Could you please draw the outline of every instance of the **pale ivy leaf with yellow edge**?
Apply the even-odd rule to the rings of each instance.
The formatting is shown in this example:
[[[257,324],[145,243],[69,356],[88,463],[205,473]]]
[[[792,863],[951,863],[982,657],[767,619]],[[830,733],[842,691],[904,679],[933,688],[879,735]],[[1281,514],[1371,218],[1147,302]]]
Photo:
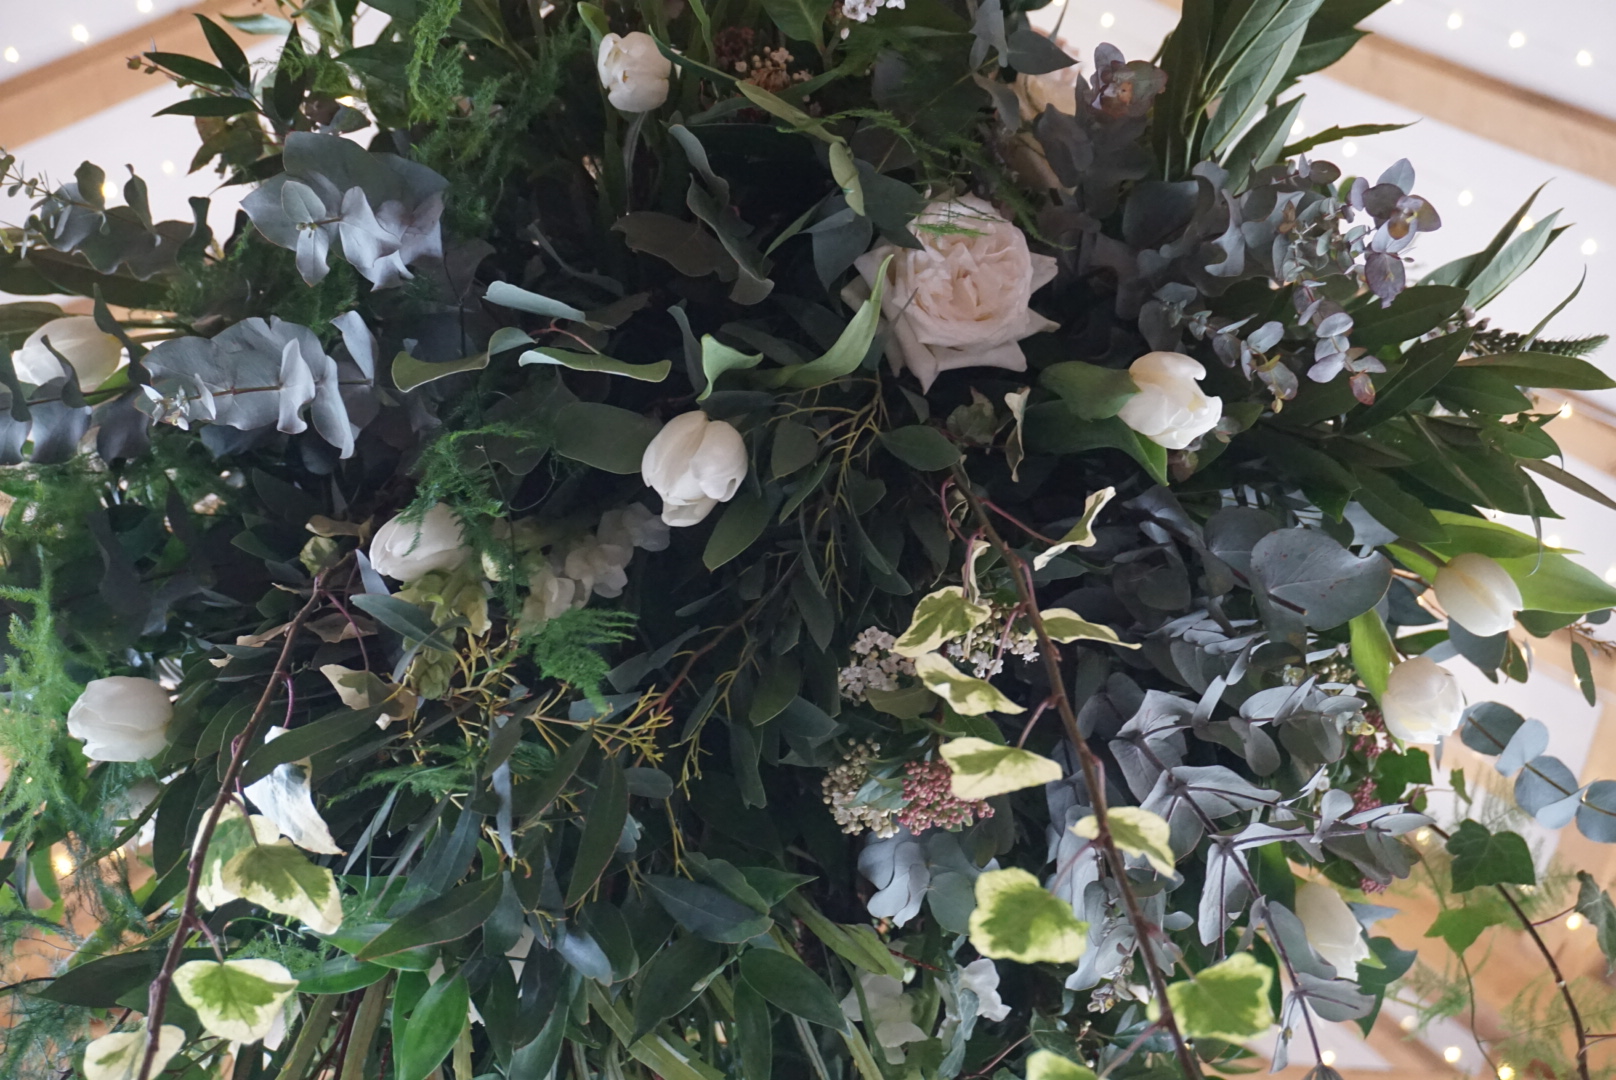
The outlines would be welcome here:
[[[143,1062],[148,1031],[143,1027],[134,1031],[115,1032],[91,1041],[85,1048],[82,1071],[84,1080],[137,1080]],[[185,1044],[186,1036],[183,1028],[165,1023],[159,1030],[158,1048],[150,1074],[157,1077]]]
[[[940,752],[952,771],[951,790],[955,797],[964,800],[978,800],[1059,780],[1063,774],[1061,766],[1053,760],[1020,748],[996,744],[978,737],[961,737],[942,744]]]
[[[1077,918],[1070,904],[1047,891],[1030,872],[1014,868],[980,873],[975,884],[976,908],[969,918],[969,941],[982,956],[1026,963],[1076,963],[1087,948],[1088,924]]]
[[[1024,707],[1013,702],[987,681],[964,674],[945,658],[935,652],[919,656],[915,661],[916,672],[927,689],[944,698],[958,714],[972,716],[995,712],[1014,714],[1025,712]]]
[[[311,770],[310,759],[280,764],[270,773],[244,788],[245,796],[273,822],[282,835],[304,850],[320,854],[346,854],[332,838],[328,826],[315,807],[310,782]],[[286,734],[286,729],[273,725],[266,734],[266,743]]]
[[[1036,1050],[1026,1060],[1026,1080],[1095,1080],[1096,1073],[1088,1066],[1071,1060],[1049,1050]]]
[[[222,875],[223,885],[244,899],[277,913],[299,919],[317,934],[333,934],[342,923],[340,892],[330,871],[311,862],[288,841],[280,840],[273,843],[256,845],[240,852],[225,865]]]
[[[916,658],[936,651],[949,641],[964,636],[991,617],[991,609],[986,605],[973,602],[966,598],[963,587],[949,586],[925,596],[917,604],[909,626],[894,644],[893,651],[905,657]]]
[[[283,965],[269,959],[243,959],[220,962],[208,960],[185,963],[174,972],[173,985],[183,999],[196,1013],[205,1030],[216,1037],[233,1042],[252,1042],[266,1038],[285,1002],[297,990],[297,981]]]
[[[198,890],[198,902],[208,909],[213,909],[240,898],[240,894],[228,887],[223,880],[223,868],[238,854],[256,845],[273,843],[281,838],[279,830],[269,818],[259,815],[247,816],[235,801],[225,805],[207,849]]]
[[[1063,643],[1085,640],[1100,641],[1130,649],[1140,649],[1140,644],[1122,642],[1117,633],[1111,628],[1082,619],[1076,612],[1065,608],[1051,608],[1041,613],[1044,629],[1051,639]]]
[[[1089,547],[1095,544],[1096,538],[1092,530],[1094,520],[1115,495],[1114,487],[1108,487],[1091,494],[1085,502],[1083,513],[1077,523],[1055,544],[1034,558],[1034,568],[1041,570],[1062,553],[1073,547]]]
[[[1260,1035],[1275,1023],[1269,1001],[1274,972],[1248,952],[1241,952],[1199,972],[1193,979],[1168,984],[1167,995],[1182,1033],[1190,1038],[1213,1038],[1238,1043]],[[1152,1003],[1150,1014],[1153,1019],[1159,1016],[1159,1007]]]
[[[1170,877],[1175,875],[1175,860],[1170,844],[1170,825],[1166,820],[1147,810],[1137,807],[1112,807],[1107,814],[1110,835],[1117,848],[1128,855],[1144,857],[1156,871]],[[1090,815],[1078,821],[1071,829],[1077,836],[1092,840],[1098,836],[1098,822],[1096,816]]]

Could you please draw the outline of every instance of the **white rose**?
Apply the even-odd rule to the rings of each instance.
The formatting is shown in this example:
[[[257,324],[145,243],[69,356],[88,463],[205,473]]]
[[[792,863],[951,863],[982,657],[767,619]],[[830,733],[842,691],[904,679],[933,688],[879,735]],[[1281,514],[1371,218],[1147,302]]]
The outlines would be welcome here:
[[[673,65],[660,51],[654,39],[646,33],[636,31],[624,36],[608,33],[601,41],[597,57],[597,69],[602,85],[607,89],[610,105],[624,112],[639,113],[651,111],[661,106],[669,95],[669,80]]]
[[[603,513],[596,531],[597,536],[602,543],[653,551],[664,551],[670,544],[670,527],[640,503],[631,503],[624,507],[607,511]]]
[[[603,543],[594,537],[586,537],[574,545],[567,553],[564,565],[565,575],[580,583],[583,593],[591,591],[605,599],[620,596],[627,582],[626,567],[634,554],[631,547]]]
[[[160,755],[167,745],[167,726],[174,713],[167,691],[155,681],[139,677],[115,676],[91,681],[68,711],[67,725],[70,735],[84,742],[84,752],[92,761],[129,762],[149,759]]]
[[[1383,718],[1388,730],[1399,739],[1413,743],[1432,743],[1456,730],[1461,720],[1465,705],[1457,680],[1448,670],[1426,657],[1421,656],[1399,663],[1391,671],[1381,703]]]
[[[1025,372],[1026,358],[1017,342],[1030,335],[1059,327],[1029,309],[1032,294],[1056,276],[1057,260],[1030,252],[1024,233],[981,198],[968,196],[930,204],[915,221],[913,230],[923,247],[909,250],[884,241],[854,262],[863,280],[843,293],[848,302],[862,303],[873,286],[883,261],[892,255],[888,285],[882,297],[882,311],[892,329],[896,355],[894,372],[907,367],[927,391],[940,372],[967,367],[996,367]]]
[[[1466,553],[1455,557],[1437,572],[1434,583],[1436,598],[1451,619],[1472,634],[1486,638],[1506,631],[1514,625],[1514,613],[1523,608],[1523,598],[1515,581],[1498,562],[1482,554]]]
[[[99,386],[121,367],[123,362],[123,346],[119,339],[100,330],[93,318],[88,316],[70,316],[49,321],[32,333],[11,359],[19,380],[38,386],[64,375],[60,362],[51,352],[52,347],[72,366],[82,390],[89,391]]]
[[[719,504],[734,497],[749,468],[745,444],[737,429],[723,420],[709,420],[703,411],[695,410],[673,418],[660,430],[647,447],[642,458],[642,480],[663,498],[662,520],[669,526],[682,527],[698,524]]]
[[[859,979],[877,1042],[883,1047],[887,1061],[894,1065],[905,1060],[901,1048],[905,1043],[923,1041],[929,1036],[913,1022],[912,1002],[903,994],[903,984],[894,977],[862,972]],[[865,1018],[857,992],[849,992],[840,1003],[843,1014],[850,1020],[862,1022]]]
[[[1326,884],[1310,882],[1300,885],[1295,895],[1295,913],[1302,923],[1309,943],[1344,978],[1355,979],[1357,962],[1371,957],[1371,951],[1362,933],[1362,929],[1351,909],[1334,888]]]
[[[1222,398],[1205,395],[1197,384],[1206,374],[1205,368],[1191,357],[1175,352],[1150,352],[1130,364],[1129,374],[1140,391],[1125,402],[1118,415],[1127,426],[1167,449],[1183,449],[1216,426],[1222,415]]]
[[[471,554],[471,550],[464,542],[463,526],[448,505],[440,503],[430,508],[419,522],[406,522],[400,514],[378,529],[370,544],[369,554],[373,567],[380,573],[400,581],[411,582],[430,572],[452,570],[461,565]]]

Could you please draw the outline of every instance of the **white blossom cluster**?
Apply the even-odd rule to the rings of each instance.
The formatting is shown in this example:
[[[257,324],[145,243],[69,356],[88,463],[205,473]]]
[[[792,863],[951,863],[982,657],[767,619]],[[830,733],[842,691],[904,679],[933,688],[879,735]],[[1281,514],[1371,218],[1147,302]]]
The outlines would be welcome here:
[[[849,19],[859,22],[866,22],[870,19],[882,8],[903,9],[905,5],[905,0],[844,0],[843,12]]]
[[[855,835],[867,829],[882,838],[895,835],[899,828],[896,818],[896,810],[880,808],[857,802],[858,793],[871,778],[869,763],[879,756],[879,746],[873,739],[865,742],[854,742],[847,751],[842,762],[828,770],[822,784],[823,800],[830,808],[834,819],[849,835]]]
[[[1009,614],[996,611],[994,616],[962,637],[947,644],[944,649],[945,654],[958,661],[971,663],[974,677],[988,679],[1003,672],[1005,654],[1013,655],[1027,662],[1036,661],[1040,655],[1036,645],[1036,637],[1031,634],[1004,633],[1004,623]],[[1001,640],[1004,644],[1001,652]]]
[[[891,651],[897,639],[890,633],[871,627],[863,631],[853,643],[850,650],[855,662],[839,671],[838,682],[840,692],[843,697],[856,702],[865,702],[869,690],[891,691],[898,688],[898,676],[916,674],[913,661]]]
[[[627,582],[626,570],[636,549],[659,552],[669,546],[669,526],[642,505],[634,503],[604,512],[595,531],[554,547],[546,564],[529,577],[530,594],[523,607],[521,619],[523,626],[536,627],[570,609],[584,606],[592,594],[609,599],[620,595]]]

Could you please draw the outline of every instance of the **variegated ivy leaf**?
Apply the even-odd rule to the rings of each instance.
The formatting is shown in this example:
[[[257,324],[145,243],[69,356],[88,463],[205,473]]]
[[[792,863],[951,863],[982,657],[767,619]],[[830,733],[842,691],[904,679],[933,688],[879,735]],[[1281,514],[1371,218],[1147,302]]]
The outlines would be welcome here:
[[[983,872],[975,883],[976,908],[969,920],[969,941],[983,956],[1026,963],[1076,963],[1087,948],[1088,924],[1077,918],[1070,904],[1048,892],[1030,872],[1015,868]]]
[[[1096,1073],[1088,1066],[1068,1059],[1049,1050],[1036,1050],[1026,1060],[1026,1080],[1094,1080]]]
[[[133,1031],[115,1032],[91,1041],[85,1049],[82,1071],[85,1080],[135,1080],[139,1076],[144,1057],[148,1033],[146,1027]],[[179,1026],[164,1024],[159,1031],[158,1049],[153,1061],[152,1076],[159,1075],[187,1041],[184,1031]]]
[[[1034,559],[1034,568],[1041,570],[1062,553],[1072,547],[1089,547],[1094,545],[1096,538],[1092,530],[1093,523],[1098,514],[1115,495],[1115,488],[1108,487],[1091,494],[1085,502],[1083,513],[1077,523],[1055,544]]]
[[[945,699],[956,712],[962,715],[980,715],[991,712],[1016,714],[1025,711],[1023,706],[1016,704],[985,680],[969,676],[960,671],[947,659],[936,653],[928,653],[915,659],[916,673],[928,689]]]
[[[205,1030],[216,1037],[233,1042],[254,1042],[269,1034],[285,1002],[297,988],[297,982],[283,965],[268,959],[243,959],[221,962],[206,960],[183,964],[174,972],[173,985],[183,999],[196,1013]]]
[[[966,598],[963,588],[949,585],[926,596],[917,604],[909,626],[894,644],[893,651],[905,657],[916,658],[937,651],[948,641],[965,636],[988,619],[991,613],[987,605],[975,603]]]
[[[1214,1038],[1235,1043],[1243,1042],[1268,1030],[1275,1020],[1269,1002],[1274,972],[1248,952],[1239,952],[1225,960],[1199,972],[1193,978],[1167,985],[1167,994],[1182,1033],[1190,1038]],[[1150,1013],[1153,1020],[1159,1015],[1159,1007],[1152,1001]]]
[[[1141,645],[1122,642],[1115,631],[1111,628],[1084,620],[1074,611],[1064,608],[1051,608],[1041,613],[1045,631],[1053,640],[1064,643],[1082,640],[1100,641],[1131,649],[1139,649]]]
[[[953,795],[962,800],[978,800],[1059,780],[1063,774],[1060,765],[1052,760],[1027,750],[993,743],[977,737],[961,737],[943,744],[939,751],[952,770],[951,787]]]
[[[1147,810],[1137,807],[1112,807],[1107,815],[1109,829],[1113,842],[1125,854],[1144,857],[1155,870],[1168,877],[1175,876],[1174,857],[1170,844],[1170,825],[1166,820]],[[1098,837],[1098,823],[1096,816],[1088,815],[1071,827],[1074,834],[1087,839]]]
[[[406,719],[413,714],[415,695],[367,670],[348,668],[338,664],[324,664],[319,669],[332,685],[344,705],[357,711],[379,705],[383,710],[376,722],[378,727],[385,728],[393,719]]]
[[[314,805],[310,783],[310,759],[280,764],[269,774],[243,789],[247,798],[271,820],[283,835],[305,850],[321,854],[341,854],[345,853],[335,842],[326,823]],[[284,734],[286,729],[272,726],[266,734],[266,743]]]
[[[225,805],[208,847],[198,891],[198,900],[205,908],[214,909],[241,897],[223,881],[223,868],[238,854],[258,844],[270,844],[281,838],[276,825],[266,817],[258,815],[247,816],[238,803],[232,802]]]
[[[342,916],[340,894],[331,871],[312,863],[288,841],[279,840],[273,843],[254,845],[240,852],[225,865],[222,875],[223,886],[237,895],[271,911],[299,919],[317,933],[332,934],[341,926]]]

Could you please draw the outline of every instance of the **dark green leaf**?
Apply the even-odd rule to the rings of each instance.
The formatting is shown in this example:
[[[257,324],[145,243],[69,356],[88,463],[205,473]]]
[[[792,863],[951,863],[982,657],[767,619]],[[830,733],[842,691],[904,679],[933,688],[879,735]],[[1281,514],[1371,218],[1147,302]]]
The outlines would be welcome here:
[[[495,909],[503,890],[503,877],[496,875],[479,881],[459,886],[409,912],[373,939],[355,954],[358,960],[367,961],[427,945],[459,940],[480,927]]]
[[[1599,947],[1607,960],[1607,971],[1616,968],[1616,906],[1612,902],[1609,895],[1587,871],[1579,871],[1577,877],[1579,882],[1576,909],[1595,930]]]
[[[197,17],[212,50],[223,70],[244,87],[251,86],[251,69],[246,55],[228,32],[201,14]]]
[[[382,965],[362,962],[350,956],[340,954],[298,977],[299,993],[316,994],[344,994],[370,986],[387,974],[390,969]]]
[[[425,1080],[448,1055],[468,1022],[469,1014],[469,989],[464,975],[458,973],[452,978],[442,978],[430,987],[414,1008],[401,1033],[395,1029],[396,1059],[396,1080]]]
[[[288,731],[275,739],[264,743],[251,753],[243,768],[241,779],[242,785],[249,785],[266,776],[279,765],[306,759],[373,731],[381,711],[378,707],[362,710],[341,710]]]
[[[1040,384],[1058,394],[1076,416],[1085,420],[1098,420],[1116,416],[1127,400],[1138,393],[1139,389],[1126,369],[1107,368],[1078,361],[1055,363],[1040,374]]]
[[[771,473],[777,479],[787,476],[812,463],[818,455],[819,445],[817,433],[811,428],[793,421],[784,421],[777,425],[773,442],[770,461]]]
[[[772,1019],[768,1006],[763,997],[749,982],[743,980],[734,987],[734,1003],[741,1068],[740,1080],[770,1080],[772,1069]]]
[[[639,472],[645,449],[661,428],[655,421],[625,409],[595,402],[573,402],[561,407],[556,418],[554,449],[560,455],[617,475],[633,475]]]
[[[1444,323],[1462,308],[1468,294],[1464,288],[1446,285],[1419,285],[1404,289],[1387,308],[1373,305],[1355,315],[1351,337],[1352,343],[1373,351],[1387,345],[1398,345],[1419,338]]]
[[[812,43],[817,48],[823,48],[823,28],[830,6],[829,0],[763,0],[763,7],[777,27],[790,39]]]
[[[1420,543],[1439,543],[1447,538],[1446,532],[1420,498],[1405,492],[1391,473],[1354,464],[1352,474],[1358,485],[1353,497],[1381,524],[1395,532],[1403,539]]]
[[[428,362],[417,360],[406,351],[400,351],[394,358],[390,371],[394,384],[400,391],[407,392],[425,384],[448,376],[486,368],[489,362],[489,354],[485,352],[473,354],[454,361]]]
[[[1616,382],[1587,360],[1549,353],[1529,351],[1525,352],[1493,354],[1467,359],[1459,365],[1459,370],[1484,369],[1503,375],[1515,386],[1589,391],[1616,388]]]
[[[846,1021],[836,997],[820,977],[795,957],[773,949],[751,948],[743,955],[740,962],[740,978],[769,1002],[791,1014],[813,1023],[841,1030],[846,1027]]]
[[[1591,668],[1591,663],[1586,649],[1580,642],[1572,641],[1571,654],[1576,681],[1587,703],[1591,706],[1597,705],[1597,688]]]
[[[1452,856],[1451,872],[1454,892],[1465,892],[1478,886],[1511,883],[1535,886],[1537,878],[1530,850],[1524,838],[1512,832],[1493,833],[1476,821],[1464,820],[1447,842],[1447,849]]]
[[[912,425],[879,433],[880,441],[895,457],[914,468],[924,471],[937,471],[950,468],[960,460],[960,453],[953,443],[937,429],[924,425]]]
[[[719,890],[693,881],[664,875],[647,875],[645,880],[653,895],[672,918],[686,929],[708,940],[721,943],[738,944],[766,931],[771,924],[771,918],[758,913]]]
[[[1454,367],[1434,389],[1439,400],[1449,408],[1503,416],[1531,410],[1532,402],[1504,375],[1479,367]]]
[[[739,556],[761,536],[768,524],[776,500],[744,490],[725,507],[709,539],[703,554],[703,561],[708,570],[715,570]]]
[[[1500,905],[1483,904],[1443,910],[1424,935],[1429,938],[1443,938],[1455,954],[1461,956],[1475,941],[1486,928],[1506,922],[1509,916],[1507,911]]]
[[[356,595],[351,599],[353,604],[405,639],[407,643],[417,643],[443,651],[450,651],[451,647],[443,641],[428,615],[422,608],[396,596],[368,593]]]
[[[200,84],[229,89],[235,85],[232,77],[220,67],[188,55],[162,52],[148,52],[142,55],[152,63],[168,70],[183,79]]]
[[[692,933],[680,938],[657,954],[645,968],[638,991],[634,996],[634,1041],[653,1030],[657,1025],[689,1006],[727,961],[727,950]]]
[[[245,98],[208,96],[183,100],[158,111],[153,116],[176,115],[184,116],[224,118],[257,111],[257,104],[253,100]]]
[[[1402,414],[1416,401],[1428,394],[1451,371],[1469,343],[1473,331],[1467,329],[1417,343],[1405,354],[1403,364],[1391,381],[1379,391],[1375,404],[1349,420],[1349,430],[1363,430]]]
[[[584,822],[578,852],[569,882],[565,903],[569,907],[580,902],[592,888],[610,861],[619,843],[627,816],[628,798],[626,783],[621,769],[610,759],[604,759],[594,789],[584,809]]]

